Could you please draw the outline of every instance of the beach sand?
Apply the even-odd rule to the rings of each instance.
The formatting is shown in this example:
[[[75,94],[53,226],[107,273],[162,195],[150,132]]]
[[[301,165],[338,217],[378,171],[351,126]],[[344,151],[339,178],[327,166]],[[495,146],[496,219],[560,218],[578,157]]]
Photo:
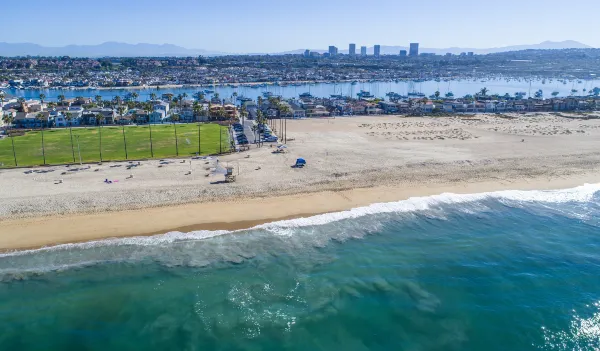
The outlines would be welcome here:
[[[188,175],[191,163],[177,160],[159,168],[159,160],[143,161],[141,166],[130,170],[125,169],[126,163],[108,163],[92,166],[87,170],[71,172],[64,166],[43,168],[54,172],[25,174],[25,169],[0,171],[0,250],[19,249],[113,237],[159,234],[171,231],[188,231],[206,229],[240,229],[271,221],[345,210],[378,202],[387,202],[443,193],[474,193],[513,189],[555,189],[599,182],[600,156],[600,120],[589,120],[546,114],[505,116],[485,115],[440,118],[391,116],[377,117],[361,117],[288,121],[289,154],[274,154],[269,146],[219,158],[220,162],[234,167],[238,180],[231,184],[221,183],[222,176],[206,177],[215,160],[191,160],[192,173]],[[303,169],[290,168],[297,157],[306,158],[308,165]],[[111,184],[104,183],[104,179],[117,180]]]

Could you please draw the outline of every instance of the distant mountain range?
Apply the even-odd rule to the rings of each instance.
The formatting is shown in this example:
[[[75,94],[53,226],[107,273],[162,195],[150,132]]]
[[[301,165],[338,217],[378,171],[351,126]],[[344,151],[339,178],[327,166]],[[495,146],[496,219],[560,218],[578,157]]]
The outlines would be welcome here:
[[[37,44],[27,43],[10,43],[0,42],[0,56],[61,56],[84,57],[103,57],[107,56],[116,57],[135,57],[150,56],[155,57],[178,56],[213,56],[226,55],[227,53],[197,49],[189,49],[175,45],[169,44],[149,44],[145,43],[135,44],[131,44],[115,42],[107,42],[97,45],[70,45],[62,47],[45,47]]]
[[[108,42],[97,45],[70,45],[62,47],[47,47],[30,43],[10,43],[0,42],[0,56],[61,56],[86,57],[132,57],[151,56],[155,57],[178,56],[214,56],[231,55],[236,53],[219,52],[201,49],[188,49],[180,46],[169,44],[131,44],[115,42]],[[532,49],[557,49],[580,48],[591,48],[591,47],[576,41],[569,40],[560,42],[545,41],[539,44],[510,46],[484,49],[464,48],[455,47],[442,49],[430,48],[420,48],[420,53],[427,53],[444,54],[448,53],[457,54],[471,51],[477,54],[485,54]],[[381,45],[381,54],[388,55],[397,55],[400,50],[409,50],[403,46],[385,46]],[[304,49],[275,53],[271,55],[288,54],[303,54]],[[373,54],[373,47],[368,47],[367,53]],[[310,51],[325,52],[328,50],[319,49]],[[340,50],[340,53],[348,53],[348,50]],[[357,47],[357,53],[361,50]]]
[[[465,52],[473,52],[476,54],[486,54],[533,49],[579,49],[592,48],[592,47],[576,41],[569,40],[559,42],[545,41],[539,44],[525,45],[520,45],[501,47],[483,49],[454,47],[446,48],[427,48],[419,47],[419,53],[432,53],[442,55],[447,53],[458,54]],[[400,50],[408,50],[409,48],[405,46],[389,46],[381,45],[381,55],[398,55]],[[300,54],[304,52],[304,49],[300,49],[279,53],[282,54]],[[367,54],[372,55],[374,50],[372,46],[367,48]],[[340,48],[339,53],[347,54],[349,50]],[[323,53],[329,51],[322,49],[311,50],[312,51]],[[358,45],[356,49],[357,54],[361,51]]]

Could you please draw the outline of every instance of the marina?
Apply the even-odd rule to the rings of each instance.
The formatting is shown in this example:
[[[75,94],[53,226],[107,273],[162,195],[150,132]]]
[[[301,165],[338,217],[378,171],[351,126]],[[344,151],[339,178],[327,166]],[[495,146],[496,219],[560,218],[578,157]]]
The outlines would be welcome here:
[[[45,94],[46,98],[53,101],[57,99],[59,95],[63,95],[67,98],[100,96],[106,100],[111,100],[116,96],[125,97],[134,92],[138,94],[140,100],[148,100],[152,94],[165,94],[170,93],[177,95],[186,93],[190,96],[194,96],[200,92],[208,96],[218,93],[221,98],[236,97],[255,100],[259,97],[279,96],[286,99],[299,97],[303,94],[308,94],[314,97],[321,97],[340,96],[357,98],[361,91],[366,92],[376,98],[383,98],[395,94],[399,96],[418,97],[435,97],[436,90],[443,97],[462,97],[475,94],[485,87],[489,90],[488,96],[496,94],[500,96],[507,94],[515,97],[518,93],[522,98],[535,97],[535,93],[541,90],[544,98],[552,97],[583,96],[587,95],[600,85],[597,80],[577,80],[506,78],[490,78],[492,79],[412,80],[362,81],[295,83],[227,84],[204,86],[183,86],[163,88],[159,87],[134,87],[105,89],[82,88],[76,89],[24,89],[4,88],[6,92],[17,97],[23,97],[27,99],[37,99],[41,93]]]

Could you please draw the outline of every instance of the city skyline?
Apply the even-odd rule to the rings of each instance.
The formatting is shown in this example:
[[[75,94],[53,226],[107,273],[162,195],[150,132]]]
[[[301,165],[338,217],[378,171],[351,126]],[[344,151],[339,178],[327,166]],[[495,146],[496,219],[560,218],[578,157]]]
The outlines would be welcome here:
[[[104,0],[102,6],[90,7],[87,3],[71,0],[62,1],[58,4],[37,0],[32,0],[26,3],[12,3],[7,7],[14,13],[27,13],[27,25],[17,16],[7,16],[3,23],[5,28],[19,28],[0,32],[0,42],[19,43],[33,43],[45,46],[92,45],[108,42],[172,44],[188,48],[237,53],[268,53],[283,52],[302,48],[325,49],[331,45],[347,50],[349,43],[388,46],[405,45],[413,41],[421,42],[421,47],[442,48],[458,46],[468,48],[487,48],[555,41],[574,40],[595,47],[600,47],[600,40],[590,28],[590,23],[594,23],[594,11],[578,11],[587,4],[594,6],[591,0],[582,0],[577,7],[567,7],[560,11],[554,11],[557,0],[522,2],[508,0],[501,7],[469,1],[450,3],[434,1],[423,4],[402,4],[386,0],[378,0],[368,6],[357,0],[332,0],[324,3],[313,0],[306,0],[300,9],[271,0],[259,0],[250,4],[237,0],[225,3],[213,2],[199,3],[188,0],[182,0],[176,8],[166,11],[163,3],[155,0],[123,2],[116,0]],[[291,16],[311,18],[319,26],[308,26],[291,21]],[[102,19],[102,26],[90,24],[90,15]],[[227,24],[223,25],[223,17],[206,14],[227,14]],[[268,25],[259,20],[269,18]],[[468,20],[456,21],[461,16]],[[68,17],[68,21],[56,20]]]

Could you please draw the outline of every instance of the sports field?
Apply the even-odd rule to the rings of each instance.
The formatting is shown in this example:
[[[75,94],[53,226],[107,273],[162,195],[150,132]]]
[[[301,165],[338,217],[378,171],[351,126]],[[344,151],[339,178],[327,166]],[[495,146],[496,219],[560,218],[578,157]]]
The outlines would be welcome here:
[[[147,126],[132,126],[79,127],[72,129],[72,139],[69,128],[47,129],[43,131],[44,145],[42,149],[42,131],[36,130],[27,132],[23,135],[14,136],[14,155],[13,151],[13,140],[7,137],[0,140],[0,167],[15,167],[15,153],[18,166],[30,166],[48,164],[57,164],[78,163],[80,153],[82,163],[90,162],[128,160],[195,155],[199,152],[204,155],[229,151],[230,144],[227,128],[214,124],[201,124],[199,129],[198,124],[166,124]],[[152,144],[150,137],[150,128],[152,135]],[[177,133],[177,140],[175,136],[175,128]]]

